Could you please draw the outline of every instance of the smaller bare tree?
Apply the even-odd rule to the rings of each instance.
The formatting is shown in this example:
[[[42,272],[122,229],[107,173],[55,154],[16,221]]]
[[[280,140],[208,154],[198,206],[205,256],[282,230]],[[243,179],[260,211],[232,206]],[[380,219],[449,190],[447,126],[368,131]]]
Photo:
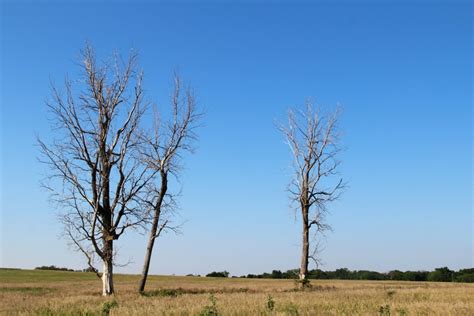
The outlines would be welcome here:
[[[167,122],[162,123],[155,108],[154,131],[143,136],[144,149],[142,153],[142,159],[146,166],[158,175],[154,181],[147,184],[147,195],[143,202],[151,215],[151,222],[141,278],[139,282],[138,291],[143,292],[145,288],[155,241],[163,231],[168,229],[176,231],[177,227],[171,224],[171,216],[176,206],[175,200],[176,194],[169,190],[170,175],[178,181],[181,168],[180,161],[184,152],[193,152],[192,144],[197,138],[195,130],[203,113],[197,112],[195,96],[190,88],[183,89],[181,80],[178,74],[175,74],[173,92],[171,98],[171,108],[172,112],[171,119]]]
[[[319,261],[318,250],[320,243],[317,237],[332,228],[326,221],[326,216],[328,212],[328,203],[338,199],[345,186],[342,178],[337,177],[340,162],[337,157],[341,150],[339,146],[340,137],[337,127],[339,115],[339,108],[332,115],[323,115],[320,109],[313,110],[313,103],[308,100],[304,111],[288,110],[288,126],[278,126],[284,135],[293,155],[293,161],[294,175],[288,189],[292,200],[296,205],[301,215],[302,225],[302,250],[299,277],[302,287],[307,283],[308,264],[310,258],[318,265]],[[314,232],[313,250],[310,254],[310,232]]]

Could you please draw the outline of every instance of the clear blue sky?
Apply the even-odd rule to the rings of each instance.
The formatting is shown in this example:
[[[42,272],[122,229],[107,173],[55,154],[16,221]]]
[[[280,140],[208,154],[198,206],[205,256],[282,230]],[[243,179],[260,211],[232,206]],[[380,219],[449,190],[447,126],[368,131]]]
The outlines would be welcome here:
[[[77,268],[86,267],[83,258],[68,249],[47,194],[38,184],[45,169],[36,160],[35,134],[51,137],[44,100],[50,95],[49,85],[50,77],[59,83],[66,74],[75,77],[78,52],[87,39],[103,57],[116,49],[125,55],[132,47],[140,52],[140,63],[145,72],[145,87],[150,98],[164,103],[173,69],[179,68],[184,78],[191,81],[207,114],[196,155],[186,157],[186,168],[182,177],[181,219],[186,221],[182,235],[167,234],[157,245],[150,272],[172,274],[201,273],[226,269],[235,275],[298,267],[300,223],[296,222],[285,191],[290,173],[290,154],[273,122],[283,120],[288,107],[302,104],[307,97],[315,97],[319,104],[331,109],[339,102],[344,108],[342,123],[344,146],[342,173],[351,186],[339,203],[332,204],[329,220],[335,232],[328,234],[322,254],[325,270],[343,267],[384,271],[395,269],[430,269],[444,265],[454,269],[473,266],[472,134],[472,7],[470,3],[429,1],[404,4],[366,2],[329,4],[249,2],[194,4],[186,2],[176,5],[124,2],[113,5],[107,2],[92,4],[42,2],[38,4],[3,0],[1,11],[1,266],[29,268],[52,264]],[[134,263],[117,271],[139,273],[146,241],[139,233],[122,236],[117,245],[123,262],[131,258]]]

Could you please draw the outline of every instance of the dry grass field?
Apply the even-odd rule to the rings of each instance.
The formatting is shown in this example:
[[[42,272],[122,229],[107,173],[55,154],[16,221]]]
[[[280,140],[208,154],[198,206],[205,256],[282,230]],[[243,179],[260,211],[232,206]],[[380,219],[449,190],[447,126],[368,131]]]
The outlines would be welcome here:
[[[213,315],[214,311],[221,315],[474,315],[474,284],[456,283],[403,282],[377,281],[346,281],[324,280],[312,281],[313,289],[303,292],[294,291],[294,282],[290,280],[188,277],[162,276],[150,276],[146,295],[139,295],[135,291],[139,277],[131,275],[116,275],[116,296],[107,299],[100,295],[101,283],[94,274],[74,272],[17,270],[0,269],[0,314],[5,315],[175,315]]]

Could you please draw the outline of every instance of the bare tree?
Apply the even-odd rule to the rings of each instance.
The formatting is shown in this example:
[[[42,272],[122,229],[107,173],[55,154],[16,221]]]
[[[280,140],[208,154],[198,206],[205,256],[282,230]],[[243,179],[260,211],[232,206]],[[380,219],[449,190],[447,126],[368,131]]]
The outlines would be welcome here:
[[[326,223],[326,215],[328,211],[328,203],[338,199],[345,186],[342,179],[337,177],[340,161],[336,158],[340,151],[339,142],[340,137],[337,128],[339,109],[330,115],[323,115],[320,109],[313,110],[313,105],[311,101],[307,101],[305,111],[288,111],[288,126],[278,126],[284,134],[293,156],[294,175],[288,189],[292,200],[296,205],[301,214],[302,224],[302,250],[299,277],[303,288],[307,282],[306,278],[308,271],[308,262],[311,258],[317,265],[320,260],[318,256],[319,240],[314,240],[313,250],[310,254],[310,234],[312,230],[315,237],[330,229],[330,225]]]
[[[38,139],[42,153],[43,160],[51,169],[44,184],[52,191],[52,199],[57,202],[63,211],[62,216],[66,234],[76,248],[86,256],[89,265],[95,272],[94,259],[97,255],[103,264],[102,274],[96,273],[102,279],[104,296],[114,294],[113,269],[115,262],[114,242],[128,229],[143,224],[147,217],[141,203],[146,186],[153,179],[154,173],[140,161],[141,137],[139,131],[141,119],[146,107],[143,100],[142,73],[137,71],[137,54],[132,54],[126,62],[115,55],[110,61],[98,64],[92,48],[88,45],[81,53],[81,71],[83,76],[79,81],[79,85],[73,89],[73,82],[65,79],[65,92],[62,93],[52,85],[52,99],[47,104],[53,116],[54,127],[57,137],[49,144]]]
[[[168,122],[162,123],[157,111],[155,111],[154,132],[143,136],[143,141],[145,145],[142,157],[144,164],[159,175],[155,181],[147,184],[147,196],[144,202],[151,215],[151,222],[142,273],[138,288],[139,292],[143,292],[146,284],[150,263],[155,241],[165,229],[177,230],[177,226],[171,225],[171,216],[175,208],[175,193],[171,193],[169,189],[170,174],[179,180],[180,162],[182,152],[193,152],[192,142],[196,140],[195,130],[202,114],[197,112],[195,98],[191,89],[183,89],[179,75],[175,74],[173,92],[171,98],[171,118]]]

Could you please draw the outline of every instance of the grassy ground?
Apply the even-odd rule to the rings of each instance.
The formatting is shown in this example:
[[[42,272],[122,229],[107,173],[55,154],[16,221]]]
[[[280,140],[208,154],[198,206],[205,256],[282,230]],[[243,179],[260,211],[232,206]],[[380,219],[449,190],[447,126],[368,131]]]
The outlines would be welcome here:
[[[369,281],[312,281],[313,289],[303,292],[294,291],[294,284],[293,280],[232,279],[162,276],[150,276],[146,295],[139,295],[135,291],[139,277],[130,275],[117,275],[115,279],[116,295],[112,298],[104,298],[100,296],[101,285],[100,280],[92,273],[0,269],[0,314],[79,315],[200,315],[212,315],[213,310],[223,315],[474,315],[474,284],[448,283]]]

